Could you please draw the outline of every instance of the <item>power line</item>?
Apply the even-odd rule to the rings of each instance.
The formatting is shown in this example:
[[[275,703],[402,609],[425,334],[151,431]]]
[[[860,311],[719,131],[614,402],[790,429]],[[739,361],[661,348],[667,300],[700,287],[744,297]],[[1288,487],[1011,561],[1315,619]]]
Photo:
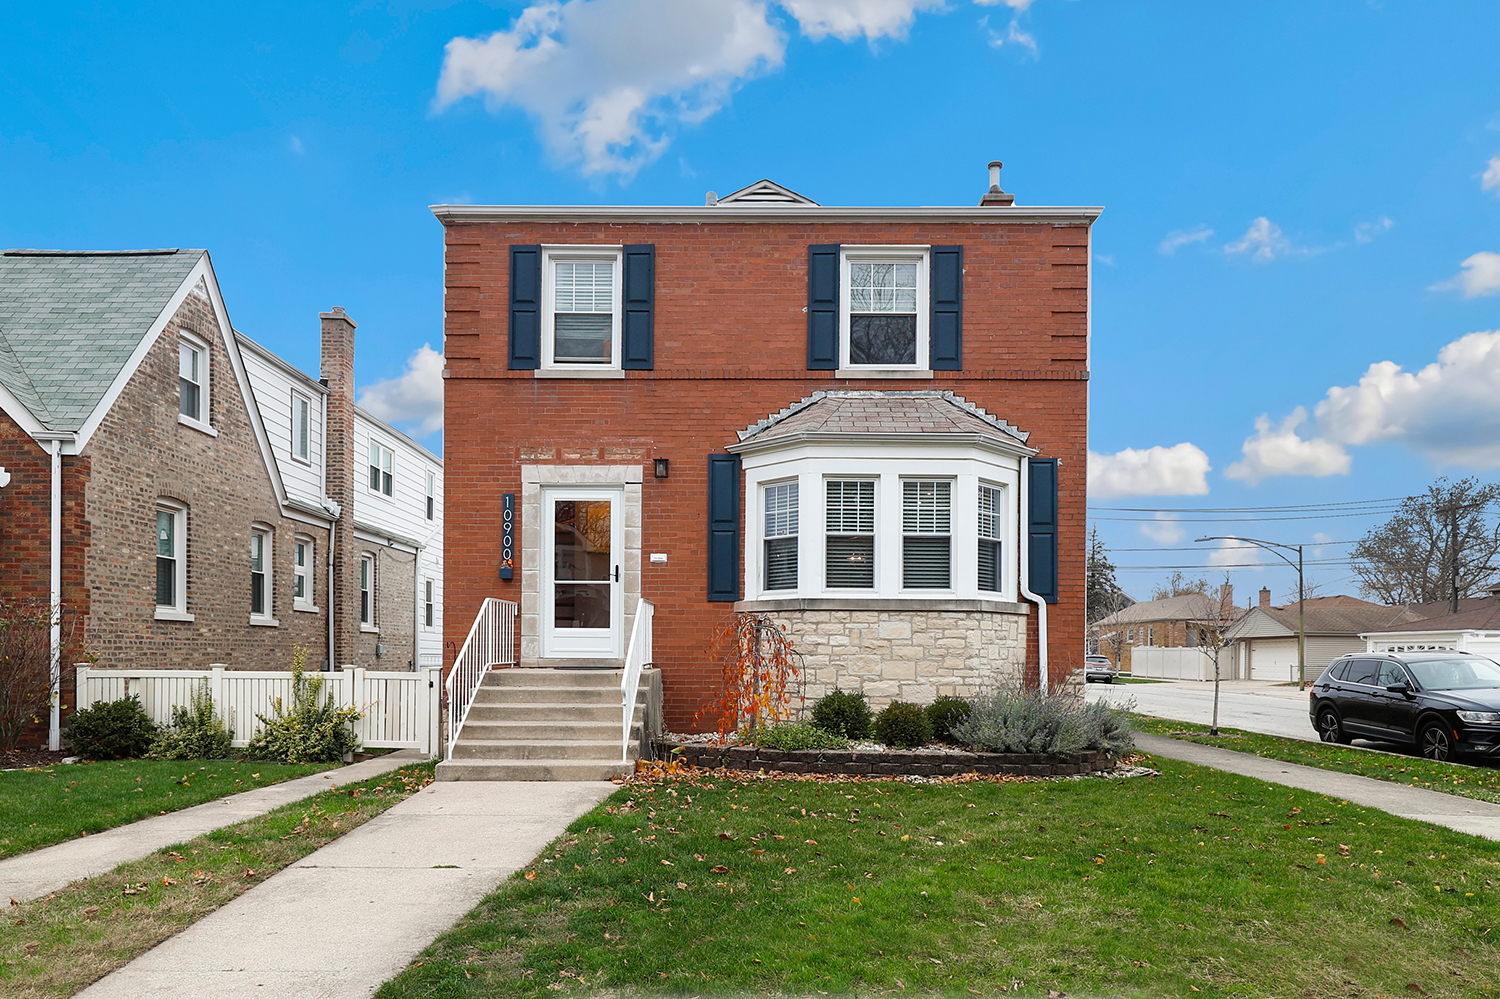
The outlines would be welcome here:
[[[1134,522],[1160,524],[1191,523],[1268,522],[1302,520],[1319,520],[1394,514],[1400,508],[1387,508],[1345,513],[1336,513],[1267,517],[1176,517],[1165,520],[1157,518],[1139,517],[1090,517],[1094,521]]]
[[[1404,501],[1407,497],[1388,498],[1318,504],[1300,504],[1281,506],[1246,507],[1234,508],[1136,508],[1089,506],[1088,510],[1100,510],[1116,512],[1177,513],[1239,513],[1272,512],[1345,507],[1386,506]]]
[[[1107,548],[1108,552],[1159,552],[1182,551],[1212,552],[1223,550],[1231,546],[1222,546],[1218,548],[1207,548],[1200,546],[1194,547],[1163,547],[1141,548]],[[1359,544],[1355,541],[1329,541],[1327,542],[1304,542],[1305,547],[1315,548],[1340,545]]]

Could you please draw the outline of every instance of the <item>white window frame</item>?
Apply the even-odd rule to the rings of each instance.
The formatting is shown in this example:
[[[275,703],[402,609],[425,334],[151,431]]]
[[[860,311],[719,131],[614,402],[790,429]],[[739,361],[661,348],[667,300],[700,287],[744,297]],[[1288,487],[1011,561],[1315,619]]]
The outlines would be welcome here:
[[[316,540],[306,535],[295,535],[293,541],[293,610],[303,612],[316,612],[320,609],[316,606]],[[297,581],[302,583],[302,596],[297,595]],[[297,558],[300,551],[305,561],[298,565]]]
[[[866,377],[930,375],[930,245],[897,245],[883,246],[847,245],[841,247],[840,258],[839,353],[839,377]],[[851,264],[866,262],[890,263],[915,262],[917,266],[915,363],[910,364],[852,364],[851,359]]]
[[[997,594],[1005,590],[1006,548],[1005,513],[1009,506],[1009,495],[1004,485],[980,478],[976,495],[976,585],[980,594]],[[991,541],[998,545],[999,556],[997,562],[998,588],[993,590],[981,586],[978,575],[978,550],[981,543]],[[996,535],[983,534],[982,519],[986,518],[983,502],[983,495],[986,490],[998,493],[998,497],[993,506],[996,517],[1001,521],[1001,527]]]
[[[541,370],[581,375],[593,372],[620,372],[623,318],[623,245],[550,245],[542,247],[541,356]],[[583,262],[596,263],[607,260],[613,262],[613,298],[611,355],[609,363],[558,362],[554,358],[555,269],[558,262]]]
[[[294,389],[291,394],[291,427],[290,450],[292,458],[300,463],[311,464],[311,439],[312,401],[310,397]]]
[[[903,476],[900,480],[902,506],[899,515],[901,522],[901,555],[902,591],[915,594],[941,596],[954,592],[954,558],[956,543],[953,514],[956,485],[952,477],[938,476]],[[906,548],[907,538],[929,538],[946,537],[948,541],[948,553],[947,564],[949,581],[947,587],[913,587],[906,582]],[[908,484],[918,484],[920,501],[920,486],[925,484],[948,486],[947,534],[920,531],[910,532],[906,531],[906,488]],[[977,543],[977,518],[975,539]]]
[[[274,568],[274,530],[269,525],[258,523],[251,526],[251,577],[252,599],[249,621],[250,626],[273,627],[280,625],[274,614],[275,573]],[[257,613],[253,609],[253,599],[256,571],[253,564],[256,537],[261,539],[261,568],[258,573],[260,577],[260,585],[263,589],[263,610]]]
[[[211,426],[212,357],[210,347],[205,340],[185,330],[180,330],[178,347],[179,407],[177,418],[180,424],[216,437],[218,432]],[[199,389],[198,406],[199,415],[195,417],[181,412],[180,384],[183,379],[181,372],[181,356],[184,349],[192,350],[199,355],[199,379],[196,383]]]
[[[769,584],[769,561],[767,554],[769,541],[776,540],[794,539],[794,572],[800,584],[803,567],[801,556],[801,484],[797,478],[760,483],[759,492],[761,500],[759,521],[761,532],[760,545],[761,561],[760,570],[761,590],[765,592],[795,592],[798,586],[788,588],[782,587],[773,589]],[[796,528],[788,533],[773,535],[768,534],[771,490],[790,487],[798,494],[792,511]]]
[[[426,631],[436,627],[435,588],[434,580],[430,577],[423,577],[423,627]]]
[[[425,484],[424,514],[427,521],[435,521],[436,503],[435,481],[436,477],[434,472],[428,471],[426,475]]]
[[[360,567],[359,588],[361,596],[360,615],[360,632],[378,633],[378,580],[376,556],[372,553],[367,551],[360,554]]]
[[[158,499],[154,507],[154,513],[167,513],[173,516],[174,566],[174,601],[171,605],[155,604],[155,620],[192,622],[196,618],[187,610],[188,510],[185,505],[172,500]],[[152,532],[153,538],[153,550],[159,551],[157,544],[157,518],[153,516]]]
[[[858,595],[873,595],[881,591],[883,546],[882,529],[883,506],[880,477],[866,474],[827,474],[822,477],[819,491],[820,519],[816,522],[819,528],[817,535],[821,551],[820,564],[820,576],[824,590],[831,593]],[[827,490],[830,482],[873,482],[873,531],[871,537],[872,585],[868,587],[840,587],[832,585],[827,578],[828,569]]]
[[[371,494],[394,498],[395,489],[394,458],[394,449],[371,437],[367,451],[365,485]],[[375,469],[389,480],[390,490],[383,488],[386,482],[383,478],[378,485],[371,485],[369,471]],[[384,458],[385,462],[381,464],[375,463],[378,458]]]

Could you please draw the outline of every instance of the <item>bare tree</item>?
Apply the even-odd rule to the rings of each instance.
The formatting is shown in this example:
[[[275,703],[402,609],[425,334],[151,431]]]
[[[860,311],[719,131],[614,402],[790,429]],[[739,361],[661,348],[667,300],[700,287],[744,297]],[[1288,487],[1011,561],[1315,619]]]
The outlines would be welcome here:
[[[1500,553],[1500,528],[1490,511],[1500,497],[1500,485],[1484,485],[1471,477],[1452,483],[1440,477],[1424,494],[1405,498],[1396,516],[1368,533],[1352,551],[1353,569],[1360,579],[1362,594],[1387,604],[1420,603],[1451,600],[1456,612],[1458,598],[1479,594],[1497,579],[1497,567],[1491,564]]]
[[[1176,570],[1166,580],[1157,584],[1152,591],[1151,600],[1160,600],[1183,595],[1198,593],[1208,594],[1212,587],[1206,577],[1189,578],[1180,570]]]
[[[1304,578],[1301,594],[1295,582],[1289,589],[1283,599],[1283,604],[1295,604],[1300,600],[1305,599],[1309,600],[1322,595],[1323,588],[1322,584],[1310,578]]]
[[[1217,589],[1217,599],[1211,600],[1206,610],[1206,617],[1197,621],[1199,645],[1211,658],[1214,666],[1214,695],[1210,736],[1218,736],[1219,702],[1221,674],[1222,670],[1221,661],[1224,652],[1232,643],[1224,636],[1237,617],[1238,612],[1233,603],[1231,586],[1227,573],[1222,583]]]
[[[13,749],[27,728],[38,721],[51,703],[51,656],[50,635],[51,615],[46,604],[11,603],[0,600],[0,749]]]

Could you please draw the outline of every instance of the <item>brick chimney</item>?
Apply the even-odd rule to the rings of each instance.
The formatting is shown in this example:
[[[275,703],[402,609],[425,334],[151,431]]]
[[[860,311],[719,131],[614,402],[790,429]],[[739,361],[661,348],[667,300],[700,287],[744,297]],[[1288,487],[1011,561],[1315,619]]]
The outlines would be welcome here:
[[[990,184],[989,191],[981,198],[980,206],[1005,207],[1014,206],[1014,195],[1003,192],[999,185],[999,176],[1003,163],[997,160],[989,163]]]
[[[328,388],[325,465],[326,469],[325,492],[340,508],[333,554],[333,590],[330,601],[334,615],[334,668],[355,662],[359,629],[359,566],[353,528],[356,479],[360,456],[355,454],[354,411],[354,379],[355,323],[339,306],[330,311],[321,313],[321,373]]]
[[[1259,606],[1263,609],[1271,607],[1271,594],[1268,588],[1263,587],[1259,592]]]
[[[1234,619],[1236,609],[1233,594],[1233,584],[1226,582],[1221,585],[1219,597],[1221,620],[1230,621]]]

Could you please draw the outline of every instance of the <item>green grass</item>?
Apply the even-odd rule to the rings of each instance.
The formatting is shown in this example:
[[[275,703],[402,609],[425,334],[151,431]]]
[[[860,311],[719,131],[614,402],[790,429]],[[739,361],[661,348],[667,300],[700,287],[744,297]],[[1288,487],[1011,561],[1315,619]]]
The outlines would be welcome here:
[[[1134,684],[1149,684],[1166,682],[1158,679],[1143,678],[1139,678],[1128,676],[1117,676],[1113,682],[1117,683]]]
[[[1485,841],[1309,793],[1162,759],[1160,777],[922,784],[692,775],[629,785],[575,824],[531,869],[507,881],[378,993],[380,999],[563,996],[901,995],[1146,996],[1434,996],[1470,999],[1500,995],[1500,850]]]
[[[1220,727],[1220,737],[1209,736],[1209,726],[1133,714],[1132,720],[1137,730],[1292,763],[1332,770],[1492,802],[1500,803],[1500,770],[1448,762],[1440,762],[1347,746],[1304,741]]]
[[[332,764],[293,765],[265,762],[221,761],[162,761],[130,760],[60,765],[35,769],[0,772],[0,858],[11,856],[244,791],[327,770]]]
[[[421,764],[324,791],[245,822],[220,829],[118,867],[108,874],[76,882],[46,897],[9,908],[0,926],[0,993],[10,999],[39,999],[72,995],[276,873],[408,797],[432,779],[432,764]],[[331,928],[307,927],[307,932],[328,932]]]

